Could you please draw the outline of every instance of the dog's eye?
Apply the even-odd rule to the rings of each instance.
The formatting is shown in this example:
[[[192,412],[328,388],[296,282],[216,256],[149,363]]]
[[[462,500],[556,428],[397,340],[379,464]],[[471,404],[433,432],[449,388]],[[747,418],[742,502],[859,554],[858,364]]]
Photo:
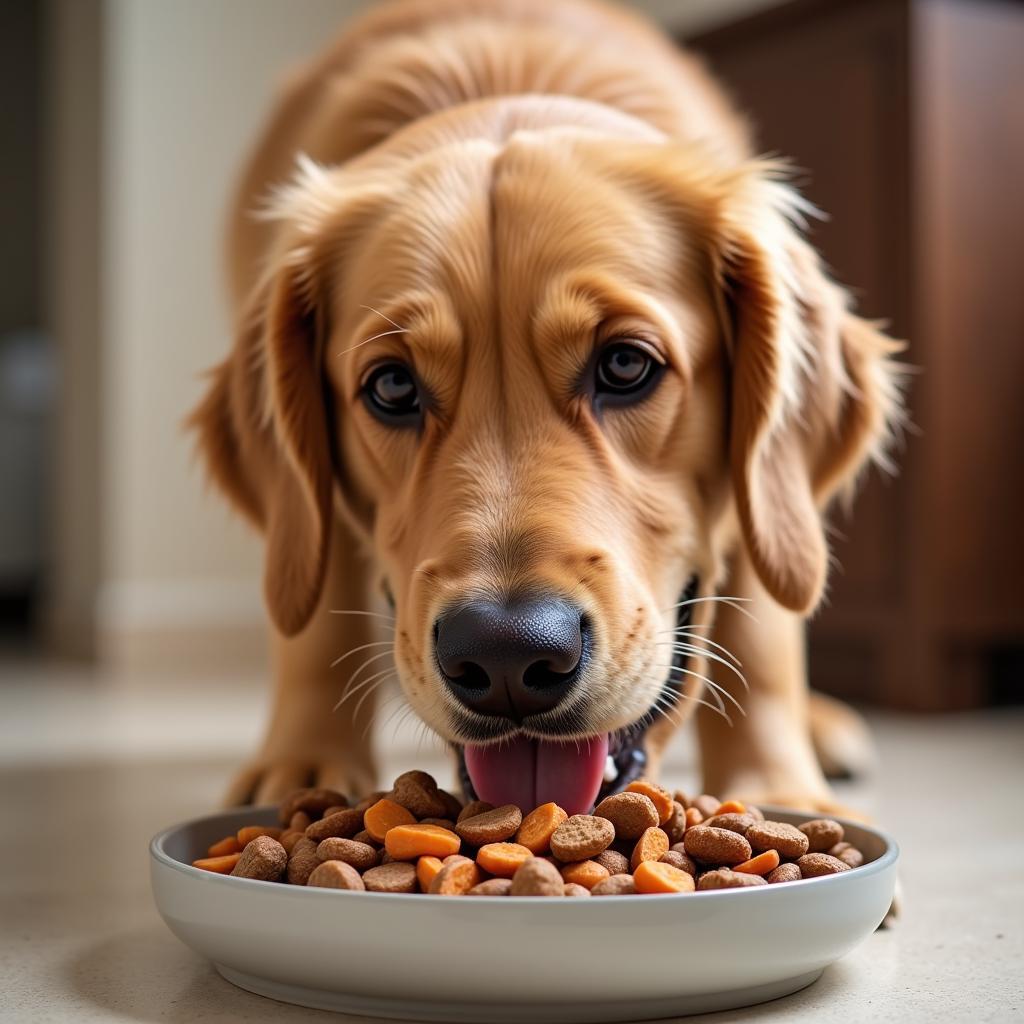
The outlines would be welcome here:
[[[363,391],[370,409],[380,418],[388,422],[409,423],[418,420],[421,412],[419,389],[411,370],[405,365],[398,363],[391,363],[377,367],[370,375],[364,384]]]
[[[601,353],[597,365],[597,392],[614,395],[626,395],[640,391],[650,382],[657,370],[659,365],[649,354],[637,346],[622,341],[610,345]]]

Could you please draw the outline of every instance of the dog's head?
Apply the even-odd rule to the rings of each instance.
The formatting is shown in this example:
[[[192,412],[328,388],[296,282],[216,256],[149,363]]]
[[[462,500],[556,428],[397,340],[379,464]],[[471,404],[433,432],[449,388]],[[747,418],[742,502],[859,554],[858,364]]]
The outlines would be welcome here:
[[[274,622],[287,635],[302,630],[319,603],[333,516],[342,515],[372,551],[396,611],[395,659],[408,703],[439,735],[467,748],[469,773],[477,791],[495,801],[589,803],[605,769],[608,744],[651,718],[688,677],[676,670],[678,604],[689,614],[716,589],[730,544],[741,539],[769,595],[791,610],[808,612],[821,595],[828,562],[820,509],[882,438],[890,397],[884,359],[892,344],[845,309],[845,299],[792,226],[800,204],[769,164],[724,165],[704,151],[645,136],[614,140],[575,130],[548,128],[389,150],[339,171],[308,167],[275,204],[281,244],[252,298],[235,347],[197,416],[214,475],[267,534],[266,596]]]

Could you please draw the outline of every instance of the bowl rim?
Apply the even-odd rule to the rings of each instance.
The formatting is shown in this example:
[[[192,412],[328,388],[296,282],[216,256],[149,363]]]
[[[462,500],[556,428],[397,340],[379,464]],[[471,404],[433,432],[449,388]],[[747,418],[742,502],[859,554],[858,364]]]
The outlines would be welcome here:
[[[149,845],[151,862],[176,871],[200,883],[236,887],[257,887],[298,899],[323,899],[324,895],[346,899],[371,900],[377,905],[381,898],[427,907],[451,906],[451,897],[434,894],[410,893],[384,893],[286,885],[278,882],[241,878],[200,869],[171,857],[163,846],[173,833],[244,809],[255,815],[275,811],[273,806],[242,808],[230,808],[178,823],[162,830],[153,837]],[[767,894],[799,885],[802,889],[811,883],[818,886],[850,884],[852,878],[864,879],[887,870],[899,860],[900,847],[889,833],[872,825],[846,818],[831,816],[831,820],[869,832],[886,844],[883,853],[875,860],[845,872],[763,886],[697,891],[684,893],[644,894],[642,898],[644,906],[654,901],[676,900],[681,896],[706,900],[712,898],[766,898]],[[504,905],[511,901],[518,905],[525,903],[539,907],[594,906],[591,900],[541,899],[530,896],[476,896],[471,900],[459,902],[459,906]],[[791,808],[759,803],[761,811],[814,820],[822,815]],[[637,904],[638,893],[598,897],[596,906],[625,902]]]

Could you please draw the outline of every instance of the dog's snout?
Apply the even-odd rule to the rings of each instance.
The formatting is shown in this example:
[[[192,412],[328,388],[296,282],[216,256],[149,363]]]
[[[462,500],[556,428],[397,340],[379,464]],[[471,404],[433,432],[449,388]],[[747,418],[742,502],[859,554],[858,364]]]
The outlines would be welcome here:
[[[436,656],[448,686],[461,703],[480,714],[507,717],[516,721],[555,708],[571,687],[584,653],[585,620],[579,608],[558,597],[527,597],[503,603],[479,599],[442,614],[436,625]]]

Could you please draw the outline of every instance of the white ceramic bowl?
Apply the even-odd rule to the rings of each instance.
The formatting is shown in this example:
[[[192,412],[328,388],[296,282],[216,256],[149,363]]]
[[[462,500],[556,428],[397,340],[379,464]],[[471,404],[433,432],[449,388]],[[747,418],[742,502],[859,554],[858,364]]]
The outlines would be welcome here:
[[[596,1022],[651,1019],[748,1005],[786,995],[814,982],[825,968],[869,935],[884,918],[893,897],[898,847],[887,835],[845,820],[847,838],[864,851],[868,863],[855,870],[811,880],[752,888],[677,895],[555,899],[374,894],[289,886],[212,874],[189,866],[211,844],[245,824],[274,822],[273,809],[238,809],[195,820],[164,831],[151,842],[152,883],[157,907],[169,927],[184,943],[210,959],[226,979],[250,991],[290,1003],[365,1015],[434,1021],[531,1022]],[[771,818],[798,824],[812,816],[765,808]]]

